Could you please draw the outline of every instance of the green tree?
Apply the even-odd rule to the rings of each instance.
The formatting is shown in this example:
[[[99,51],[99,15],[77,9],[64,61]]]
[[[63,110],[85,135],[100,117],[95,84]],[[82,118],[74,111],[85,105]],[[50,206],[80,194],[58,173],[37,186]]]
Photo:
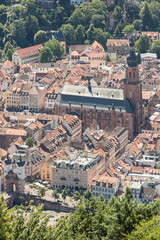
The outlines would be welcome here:
[[[27,15],[31,15],[36,16],[37,2],[36,0],[26,0],[25,3],[26,3],[25,6],[27,11]]]
[[[160,169],[160,164],[158,163],[156,163],[155,166],[156,169]]]
[[[155,40],[152,44],[151,48],[151,52],[156,53],[157,54],[157,58],[160,59],[160,40]]]
[[[93,197],[93,195],[91,191],[90,190],[86,190],[84,193],[84,198],[88,199],[88,200],[92,199],[90,198]]]
[[[116,6],[114,9],[114,14],[113,12],[114,19],[117,23],[121,21],[123,16],[123,12],[121,7],[120,6]]]
[[[140,8],[136,1],[124,1],[124,18],[125,16],[124,20],[131,24],[132,24],[134,20],[138,19],[139,17]]]
[[[51,48],[50,49],[52,53],[52,56],[57,57],[61,57],[63,55],[64,51],[63,47],[56,39],[52,39],[54,40],[51,40],[45,43],[45,47]]]
[[[122,7],[120,8],[123,9],[124,5],[124,0],[118,0],[118,6]]]
[[[45,195],[45,190],[46,192],[45,187],[40,187],[38,193],[38,194],[40,197],[44,197]]]
[[[75,35],[75,31],[72,25],[70,24],[65,24],[63,25],[62,25],[61,29],[66,38],[66,41],[67,45],[70,45],[75,43],[76,39]]]
[[[132,33],[134,30],[135,32],[135,30],[134,26],[129,24],[128,26],[127,24],[123,30],[123,33]]]
[[[0,4],[0,21],[2,24],[6,24],[5,23],[7,19],[7,7],[6,6],[2,4],[1,6]]]
[[[8,50],[5,56],[5,59],[8,60],[12,61],[13,50],[9,49]]]
[[[73,198],[74,201],[75,199],[76,203],[80,198],[81,195],[80,194],[78,191],[75,191],[72,198]]]
[[[13,46],[12,45],[9,41],[5,44],[4,49],[4,54],[8,54],[7,53],[9,49],[13,52]]]
[[[28,137],[26,140],[26,144],[30,147],[32,147],[34,142],[34,139],[32,137]]]
[[[91,24],[88,29],[87,32],[87,37],[90,42],[93,42],[94,35],[94,31],[95,29],[93,24]]]
[[[85,35],[84,30],[82,25],[78,25],[75,31],[76,43],[79,44],[83,44],[84,43]]]
[[[144,221],[138,225],[137,225],[135,230],[130,233],[126,238],[128,240],[158,240],[160,235],[160,216],[155,216],[149,221]]]
[[[63,7],[59,5],[58,5],[55,12],[55,18],[54,22],[55,24],[58,28],[62,26],[62,25],[65,21],[64,22],[65,11],[64,7]]]
[[[11,32],[12,36],[15,41],[17,45],[17,46],[24,47],[25,47],[26,43],[26,34],[27,36],[26,28],[26,24],[24,20],[22,19],[18,19],[20,20],[16,20],[12,23],[11,28]]]
[[[4,32],[4,28],[3,24],[0,23],[0,43],[1,47],[3,44]]]
[[[40,62],[43,63],[47,63],[51,61],[52,57],[52,53],[50,48],[48,47],[43,47],[40,51]]]
[[[42,213],[43,207],[44,206],[40,205],[37,208],[33,206],[31,208],[31,204],[25,207],[23,206],[17,207],[11,208],[13,209],[8,209],[5,202],[3,201],[1,196],[0,201],[0,235],[2,240],[11,239],[15,240],[26,239],[36,239],[34,240],[42,239],[46,239],[44,238],[51,240],[51,238],[48,229],[49,231],[47,224],[49,220],[49,217]]]
[[[53,190],[52,195],[53,198],[58,200],[59,199],[59,195],[57,191],[58,190]]]
[[[68,21],[69,21],[69,22],[74,28],[78,28],[76,27],[81,24],[83,25],[84,19],[84,15],[80,8],[76,8],[74,12],[72,14]]]
[[[105,25],[105,16],[104,15],[96,14],[92,16],[91,20],[91,24],[93,24],[95,28],[100,28],[104,29]]]
[[[10,233],[11,231],[11,224],[10,226],[11,219],[11,215],[10,215],[5,201],[3,201],[3,198],[1,194],[0,196],[0,233],[1,239],[5,239],[3,240],[7,239],[9,231]]]
[[[111,62],[111,59],[109,55],[108,56],[108,52],[105,57],[105,59],[107,62]]]
[[[64,201],[65,201],[65,200],[67,196],[67,192],[65,188],[63,189],[61,194]]]
[[[137,29],[138,31],[141,30],[142,26],[143,26],[142,21],[143,20],[137,19],[133,22],[133,25],[136,31]]]
[[[34,36],[37,32],[39,29],[39,25],[38,21],[36,17],[29,14],[29,15],[26,20],[26,24],[27,38],[28,41],[33,44],[34,42]]]
[[[143,26],[143,30],[150,30],[150,29],[152,25],[152,15],[149,9],[148,5],[149,4],[145,1],[142,8],[141,9],[140,13],[139,14],[140,17],[142,21]]]
[[[117,26],[113,34],[114,39],[115,38],[119,37],[122,32],[122,30],[121,26],[117,25]]]
[[[34,43],[38,45],[39,44],[45,43],[47,40],[45,31],[39,30],[34,36]]]
[[[141,36],[140,39],[135,42],[135,50],[136,52],[145,53],[148,51],[149,47],[149,37],[148,36],[144,34],[144,35]]]
[[[141,64],[141,55],[139,51],[138,54],[138,64]]]

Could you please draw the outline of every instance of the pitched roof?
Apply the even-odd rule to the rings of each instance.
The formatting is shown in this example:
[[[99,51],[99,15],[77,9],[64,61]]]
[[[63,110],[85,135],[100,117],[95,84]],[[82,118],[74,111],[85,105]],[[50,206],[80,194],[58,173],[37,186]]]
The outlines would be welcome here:
[[[107,46],[113,45],[118,46],[127,46],[125,45],[129,46],[129,40],[127,39],[108,39],[107,42]]]
[[[14,67],[14,65],[11,61],[7,60],[3,63],[2,68],[6,67],[10,68]]]
[[[16,51],[20,58],[28,57],[35,54],[38,54],[41,48],[43,48],[43,45],[42,44],[38,44],[40,45],[36,45],[31,47],[21,49]]]

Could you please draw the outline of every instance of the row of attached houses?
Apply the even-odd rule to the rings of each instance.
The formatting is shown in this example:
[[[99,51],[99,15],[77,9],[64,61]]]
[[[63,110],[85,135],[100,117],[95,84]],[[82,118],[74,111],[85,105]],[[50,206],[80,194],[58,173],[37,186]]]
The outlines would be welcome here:
[[[42,107],[43,109],[44,103],[43,105],[44,100],[45,90],[43,91],[39,89],[38,88],[36,85],[29,84],[25,84],[22,82],[16,82],[15,84],[11,85],[5,93],[5,99],[6,109],[13,110],[29,110],[35,112],[39,112]]]

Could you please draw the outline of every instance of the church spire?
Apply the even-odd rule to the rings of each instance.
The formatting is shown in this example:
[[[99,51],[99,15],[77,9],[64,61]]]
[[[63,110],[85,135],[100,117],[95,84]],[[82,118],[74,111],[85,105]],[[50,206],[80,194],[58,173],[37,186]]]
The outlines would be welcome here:
[[[138,58],[136,54],[135,55],[134,46],[134,42],[132,37],[130,40],[130,50],[128,58],[127,56],[127,61],[128,67],[137,67],[138,65]]]

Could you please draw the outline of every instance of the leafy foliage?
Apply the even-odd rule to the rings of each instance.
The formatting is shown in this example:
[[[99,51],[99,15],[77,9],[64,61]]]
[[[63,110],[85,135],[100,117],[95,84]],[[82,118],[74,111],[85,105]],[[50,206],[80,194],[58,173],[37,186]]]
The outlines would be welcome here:
[[[32,137],[28,137],[26,140],[26,144],[30,147],[32,147],[34,142],[34,139]]]
[[[145,53],[149,50],[149,37],[148,36],[144,34],[144,35],[141,36],[140,39],[135,42],[135,48],[136,52]]]
[[[123,30],[123,33],[133,33],[131,32],[135,31],[135,29],[133,25],[126,25]]]
[[[152,52],[157,54],[157,57],[160,58],[160,41],[159,40],[155,40],[152,44],[151,49]]]
[[[51,61],[52,57],[52,53],[50,48],[48,47],[43,47],[40,51],[40,62],[42,63],[46,63]]]
[[[59,240],[63,239],[70,240],[90,239],[97,240],[137,239],[159,239],[157,238],[153,238],[159,236],[159,229],[160,217],[158,216],[160,204],[159,202],[151,203],[147,205],[143,204],[139,204],[134,200],[132,200],[131,190],[127,189],[125,196],[121,199],[112,197],[110,201],[106,204],[102,195],[100,195],[96,200],[88,190],[85,194],[85,197],[81,197],[75,212],[64,218],[59,220],[57,224],[49,227],[47,224],[49,219],[46,215],[42,214],[43,207],[39,206],[37,209],[29,204],[29,205],[11,209],[7,209],[5,202],[4,203],[0,197],[0,236],[2,240],[18,240],[22,239],[27,240],[51,240]],[[58,199],[57,190],[53,190],[53,197]],[[76,191],[74,195],[79,197]]]
[[[56,39],[52,39],[54,40],[51,40],[45,43],[45,47],[47,47],[51,50],[52,56],[57,57],[61,57],[63,55],[64,51],[63,47]]]
[[[45,187],[40,187],[39,190],[38,194],[40,197],[44,197],[45,195]]]
[[[127,236],[127,240],[155,240],[159,239],[160,235],[160,216],[156,217],[155,216],[149,221],[144,221],[139,225],[136,228],[131,234]]]
[[[47,38],[46,40],[46,35],[45,31],[39,30],[34,36],[34,43],[38,45],[38,44],[42,44],[42,43],[46,42]]]
[[[57,191],[58,190],[53,190],[52,195],[53,198],[58,200],[59,199],[59,195]]]

